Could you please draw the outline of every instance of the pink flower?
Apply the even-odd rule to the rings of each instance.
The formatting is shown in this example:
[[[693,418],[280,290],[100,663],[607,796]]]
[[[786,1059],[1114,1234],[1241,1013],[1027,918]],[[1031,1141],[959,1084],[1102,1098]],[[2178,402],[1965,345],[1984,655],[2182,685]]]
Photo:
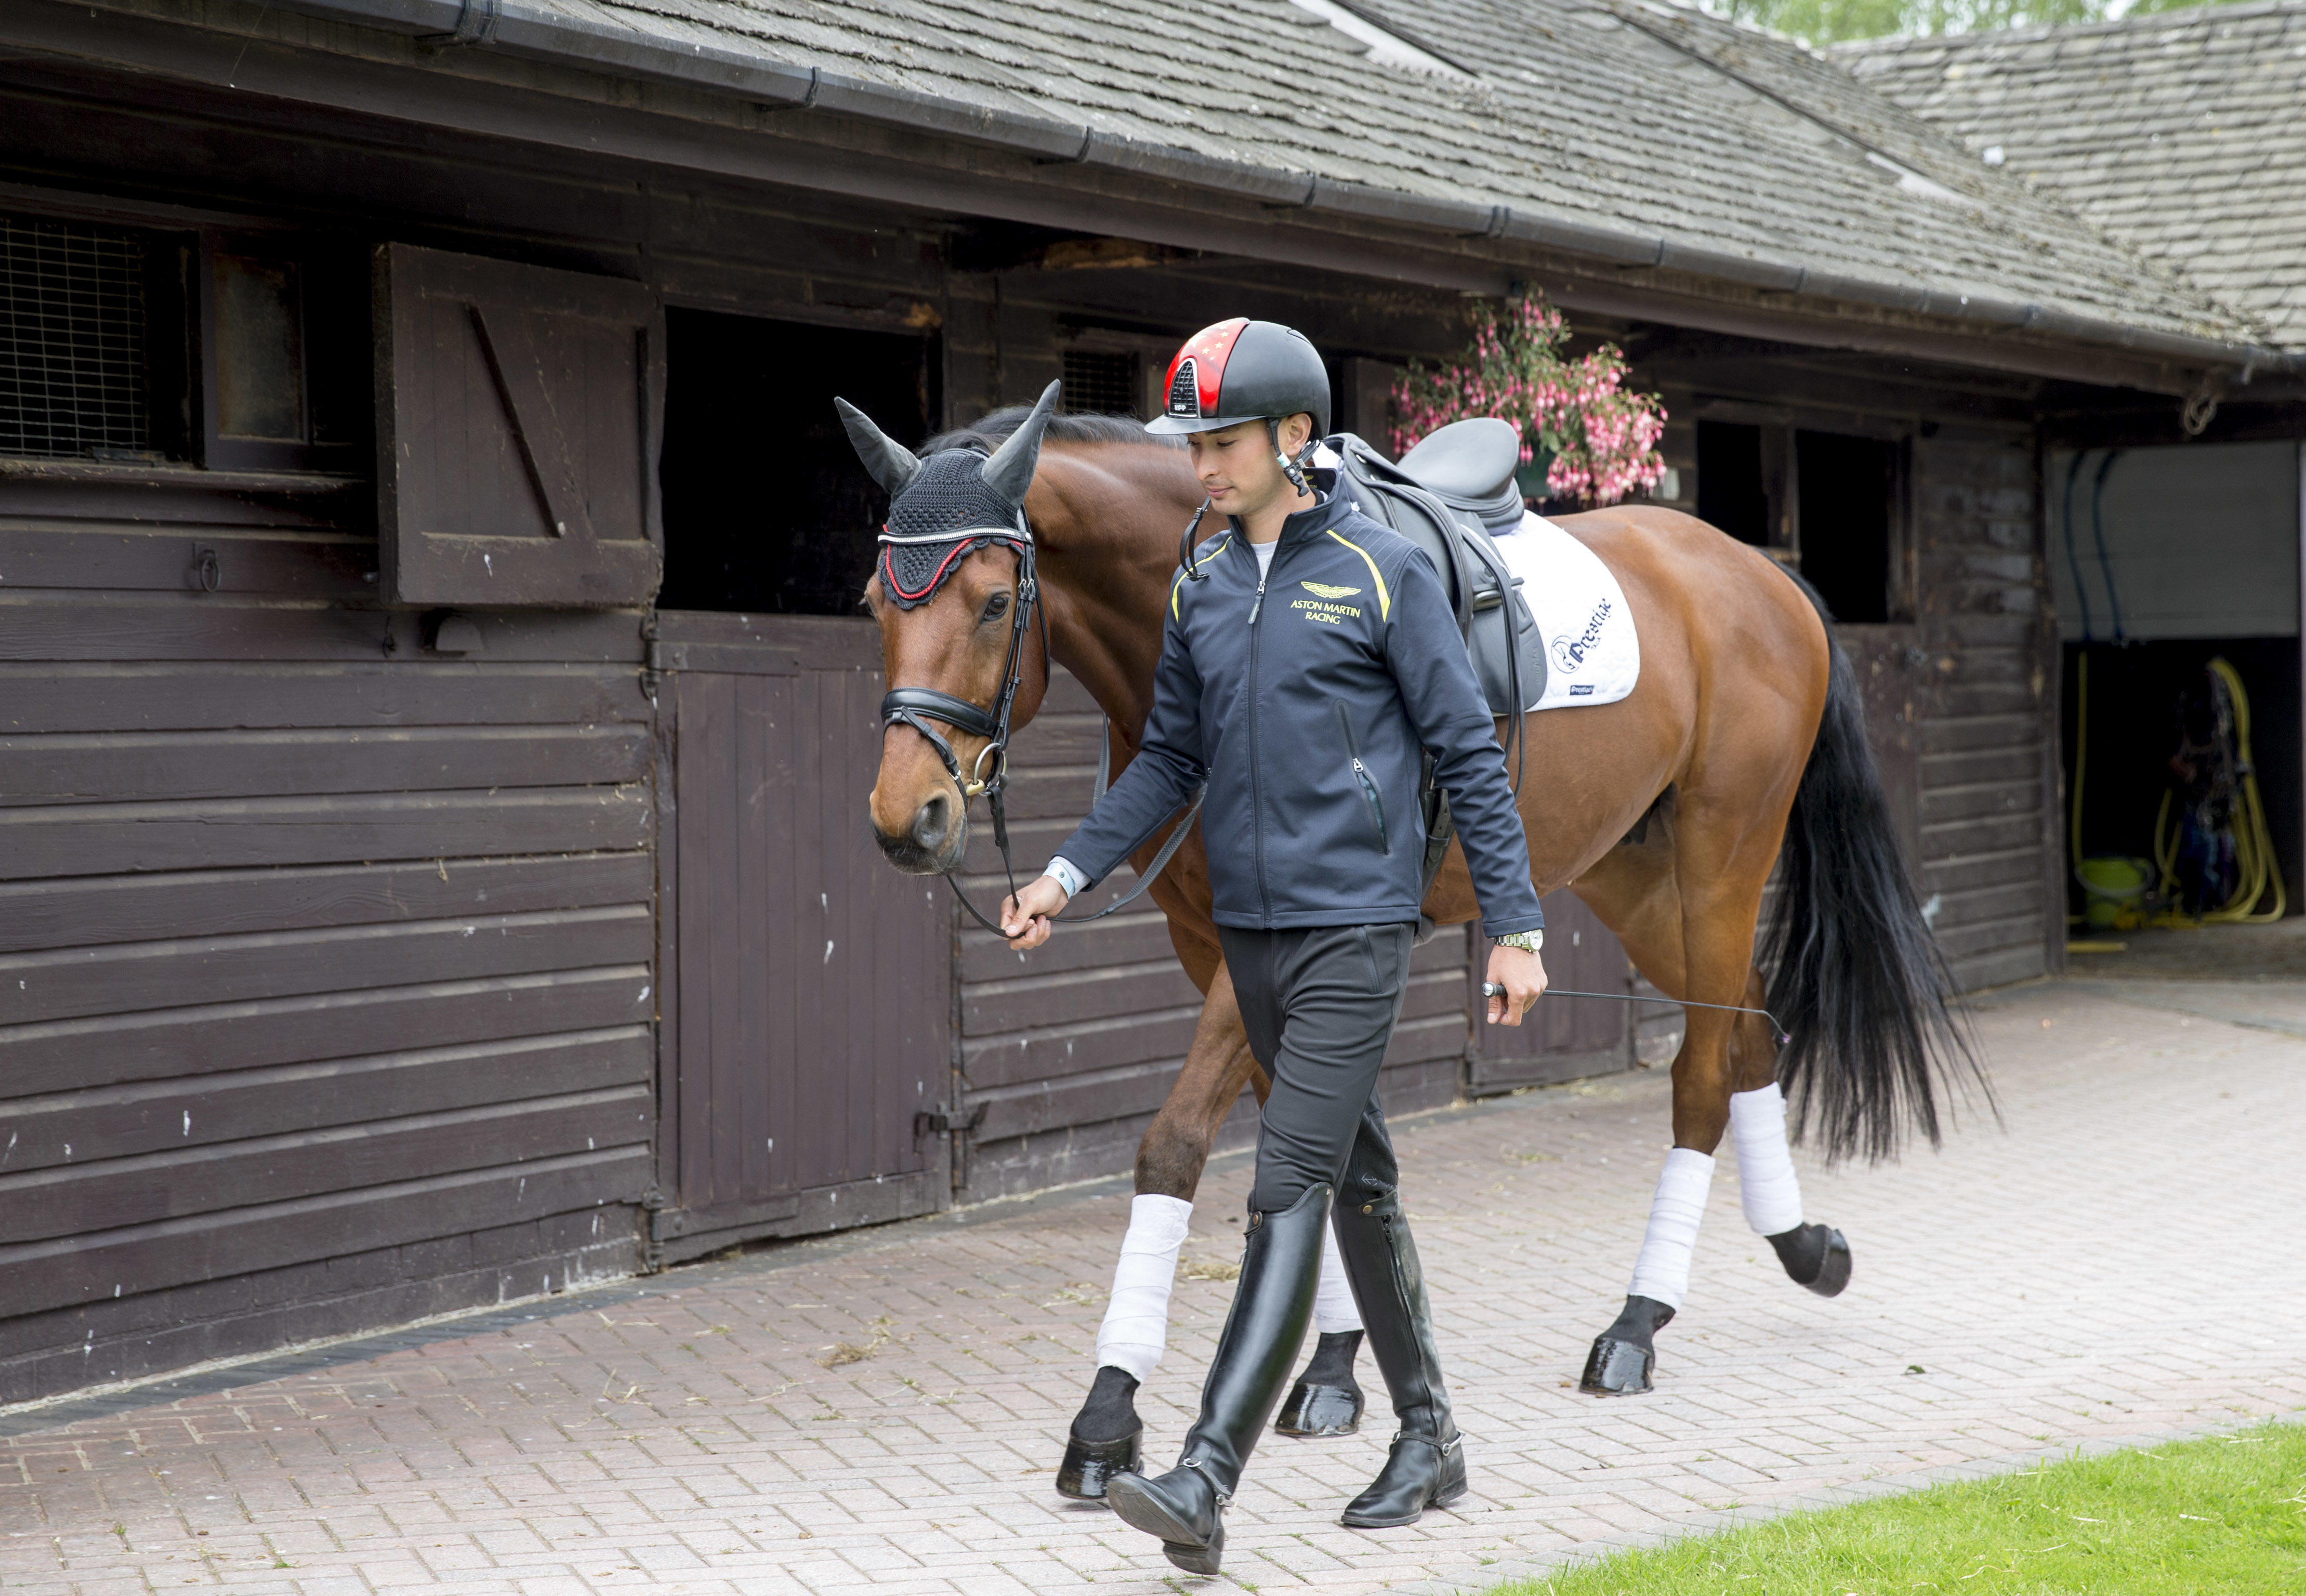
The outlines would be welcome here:
[[[1514,423],[1522,433],[1521,459],[1528,465],[1548,453],[1547,490],[1555,496],[1605,505],[1660,480],[1665,466],[1654,446],[1662,433],[1666,415],[1655,396],[1627,390],[1623,354],[1607,344],[1573,361],[1562,355],[1571,333],[1561,313],[1531,293],[1505,309],[1480,305],[1465,354],[1431,369],[1414,363],[1393,392],[1400,423],[1390,440],[1397,454],[1441,424],[1467,417],[1496,414]]]

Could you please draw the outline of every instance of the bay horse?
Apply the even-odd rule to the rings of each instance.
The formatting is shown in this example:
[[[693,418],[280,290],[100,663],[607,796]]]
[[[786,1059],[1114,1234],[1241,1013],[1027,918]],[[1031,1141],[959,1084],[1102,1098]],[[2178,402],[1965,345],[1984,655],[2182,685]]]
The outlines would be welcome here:
[[[1604,561],[1622,588],[1641,644],[1638,685],[1620,702],[1525,714],[1527,777],[1518,795],[1535,887],[1574,892],[1620,940],[1636,968],[1670,998],[1693,1004],[1671,1071],[1673,1144],[1627,1306],[1595,1341],[1581,1384],[1599,1395],[1651,1390],[1654,1334],[1675,1314],[1687,1271],[1714,1151],[1736,1119],[1747,1215],[1795,1282],[1830,1296],[1848,1283],[1850,1254],[1839,1231],[1803,1221],[1785,1138],[1816,1116],[1828,1157],[1894,1153],[1909,1122],[1937,1142],[1939,1084],[1985,1079],[1949,1009],[1952,978],[1916,901],[1864,734],[1858,680],[1814,592],[1763,553],[1683,513],[1627,505],[1561,518],[1559,524]],[[989,711],[1006,688],[1015,726],[1038,711],[1053,657],[1080,680],[1106,716],[1113,768],[1124,767],[1149,716],[1166,596],[1179,558],[1178,533],[1202,496],[1185,454],[1122,417],[1049,416],[1023,503],[1046,627],[1027,627],[1019,614],[1019,550],[998,542],[960,559],[928,602],[890,602],[877,573],[864,599],[879,625],[887,686],[948,694]],[[1137,1150],[1135,1191],[1191,1201],[1217,1131],[1245,1085],[1266,1095],[1224,968],[1198,828],[1150,884],[1179,960],[1205,999],[1185,1064]],[[941,751],[911,723],[891,721],[868,807],[876,840],[896,868],[918,875],[957,870],[969,840],[969,803],[947,761],[975,771],[990,739],[956,726]],[[1134,1380],[1105,1369],[1074,1426],[1073,1447],[1135,1442]],[[1423,907],[1437,925],[1461,925],[1478,914],[1463,854],[1454,843]],[[929,440],[923,449],[998,450],[1028,419],[1020,406]],[[1773,867],[1781,870],[1772,922],[1756,963],[1756,925]],[[1776,1218],[1765,1231],[1755,1193],[1774,1180]],[[1771,1106],[1750,1124],[1733,1113],[1733,1100]],[[1167,827],[1132,859],[1146,871]],[[1348,1347],[1341,1376],[1359,1417]]]

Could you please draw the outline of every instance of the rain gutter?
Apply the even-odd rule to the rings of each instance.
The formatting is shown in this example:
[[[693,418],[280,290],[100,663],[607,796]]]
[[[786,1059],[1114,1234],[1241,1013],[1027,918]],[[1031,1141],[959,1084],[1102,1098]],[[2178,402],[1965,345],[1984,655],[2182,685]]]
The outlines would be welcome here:
[[[1508,241],[1617,265],[1662,269],[1772,292],[1852,303],[1965,323],[1985,331],[2015,330],[2191,365],[2239,369],[2241,373],[2306,371],[2306,355],[2197,335],[2154,330],[2036,304],[1883,281],[1705,248],[1662,236],[1573,221],[1522,208],[1423,196],[1235,161],[1120,137],[1089,125],[967,102],[816,67],[788,64],[702,38],[679,46],[525,0],[271,0],[276,9],[412,36],[445,47],[483,48],[572,69],[723,93],[764,106],[813,109],[988,145],[1048,165],[1080,165],[1247,198],[1273,209],[1413,227],[1449,239]]]

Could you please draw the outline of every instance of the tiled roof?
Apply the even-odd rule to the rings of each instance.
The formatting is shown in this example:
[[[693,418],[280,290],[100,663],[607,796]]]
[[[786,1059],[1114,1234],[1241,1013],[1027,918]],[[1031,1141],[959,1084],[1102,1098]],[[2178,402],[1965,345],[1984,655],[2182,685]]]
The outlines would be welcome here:
[[[1895,98],[1980,154],[1998,146],[2005,171],[2071,206],[2116,236],[2181,270],[2201,289],[2264,324],[2280,347],[2306,350],[2306,0],[2263,0],[2107,24],[1868,43],[1840,48],[1835,56],[1862,83]]]
[[[1657,0],[505,0],[506,12],[557,13],[578,26],[730,62],[816,69],[835,107],[842,82],[944,101],[948,128],[980,113],[1075,128],[1159,164],[1164,151],[1417,199],[1474,203],[1665,243],[1665,264],[1693,250],[1697,267],[1743,278],[1837,297],[1853,282],[1951,305],[1962,296],[2148,331],[2252,343],[2256,329],[2197,289],[1942,137],[1920,119],[1798,45]],[[1316,10],[1371,23],[1470,71],[1436,73],[1388,64]]]

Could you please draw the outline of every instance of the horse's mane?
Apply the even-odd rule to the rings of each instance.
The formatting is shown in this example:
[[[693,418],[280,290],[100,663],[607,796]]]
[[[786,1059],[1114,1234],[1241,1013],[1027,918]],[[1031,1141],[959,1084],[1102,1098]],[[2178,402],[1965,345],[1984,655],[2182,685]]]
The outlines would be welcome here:
[[[1145,432],[1142,423],[1132,416],[1094,414],[1056,414],[1048,418],[1045,440],[1074,443],[1122,443],[1177,448],[1181,440]],[[995,410],[969,424],[933,436],[925,441],[918,452],[923,456],[954,448],[976,448],[989,453],[1014,434],[1031,413],[1029,405],[1014,405]]]

